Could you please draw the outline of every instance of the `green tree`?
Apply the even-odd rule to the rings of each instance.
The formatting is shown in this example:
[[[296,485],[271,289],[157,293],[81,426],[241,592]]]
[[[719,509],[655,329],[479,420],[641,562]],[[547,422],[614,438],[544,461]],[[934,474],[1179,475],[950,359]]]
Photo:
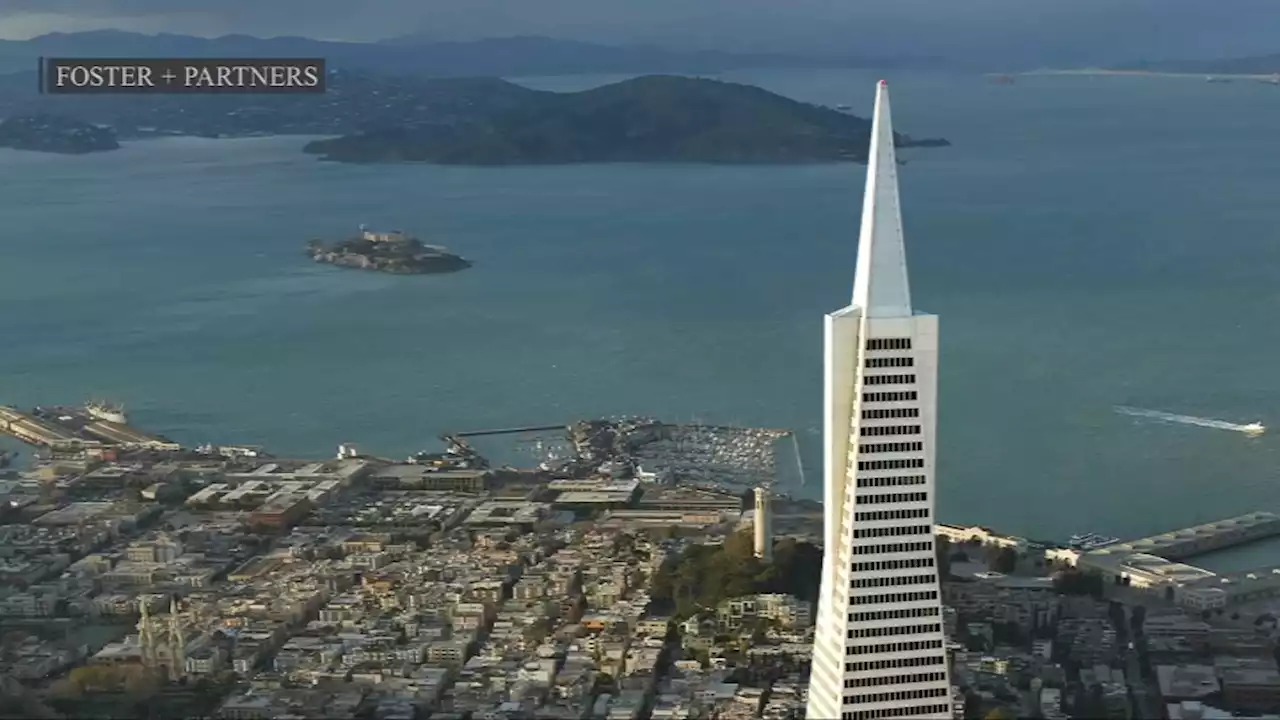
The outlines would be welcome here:
[[[1091,595],[1097,598],[1102,597],[1103,587],[1103,582],[1101,577],[1095,574],[1083,572],[1075,568],[1069,568],[1057,574],[1054,579],[1054,587],[1059,594],[1070,595]]]
[[[944,580],[950,577],[951,560],[952,546],[950,540],[944,536],[937,536],[935,539],[935,550],[936,560],[940,578]]]
[[[1013,573],[1017,566],[1018,554],[1015,548],[1003,546],[995,552],[991,562],[991,567],[994,571],[1005,574]]]

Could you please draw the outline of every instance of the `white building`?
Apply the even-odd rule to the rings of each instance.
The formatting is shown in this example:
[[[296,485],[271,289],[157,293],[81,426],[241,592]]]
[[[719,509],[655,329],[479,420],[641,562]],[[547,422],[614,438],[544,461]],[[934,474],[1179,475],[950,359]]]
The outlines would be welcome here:
[[[824,399],[824,563],[806,716],[811,720],[867,720],[883,718],[952,718],[952,703],[941,614],[942,605],[933,545],[937,334],[937,317],[913,312],[910,300],[887,83],[881,81],[877,89],[852,304],[826,316]]]

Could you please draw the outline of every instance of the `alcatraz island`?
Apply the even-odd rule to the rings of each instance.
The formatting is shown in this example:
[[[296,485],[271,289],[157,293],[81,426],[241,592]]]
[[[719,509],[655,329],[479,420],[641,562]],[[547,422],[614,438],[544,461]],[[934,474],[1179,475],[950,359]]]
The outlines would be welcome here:
[[[401,231],[375,232],[361,226],[359,234],[328,246],[318,240],[312,240],[308,247],[308,254],[314,261],[341,266],[397,274],[430,274],[456,272],[471,267],[471,262],[439,246],[427,245]]]

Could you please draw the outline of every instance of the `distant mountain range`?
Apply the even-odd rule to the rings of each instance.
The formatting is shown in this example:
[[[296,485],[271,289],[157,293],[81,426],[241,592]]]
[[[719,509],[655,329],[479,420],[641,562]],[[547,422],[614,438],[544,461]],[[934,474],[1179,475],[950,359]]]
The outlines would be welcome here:
[[[74,33],[53,33],[22,41],[0,41],[0,72],[33,71],[40,57],[326,57],[331,67],[396,74],[444,77],[566,75],[576,74],[711,73],[749,67],[902,67],[940,65],[941,60],[926,58],[874,58],[857,56],[746,54],[711,51],[681,51],[648,46],[612,46],[540,37],[511,37],[462,42],[439,42],[418,36],[406,36],[375,43],[333,42],[300,37],[259,38],[245,35],[230,35],[214,38],[169,34],[151,35],[111,30]]]

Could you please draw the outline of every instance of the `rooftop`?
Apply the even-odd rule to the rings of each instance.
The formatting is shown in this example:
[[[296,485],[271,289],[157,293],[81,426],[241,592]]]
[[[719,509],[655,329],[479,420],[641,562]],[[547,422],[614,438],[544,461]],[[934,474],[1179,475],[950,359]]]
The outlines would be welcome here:
[[[1209,665],[1190,665],[1160,665],[1155,668],[1161,692],[1165,698],[1189,699],[1208,695],[1217,692],[1219,688],[1216,669]]]

